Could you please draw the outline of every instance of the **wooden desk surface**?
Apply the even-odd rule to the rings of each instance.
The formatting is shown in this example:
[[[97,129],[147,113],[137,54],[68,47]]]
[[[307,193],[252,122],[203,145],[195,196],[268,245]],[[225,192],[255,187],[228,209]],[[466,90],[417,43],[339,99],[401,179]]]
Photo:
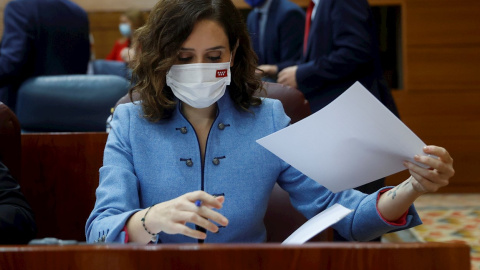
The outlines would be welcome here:
[[[88,245],[84,244],[59,246],[0,246],[0,269],[103,269],[232,269],[334,269],[338,270],[347,269],[365,270],[386,269],[403,269],[470,270],[469,248],[466,244],[454,243],[338,243],[314,243],[301,245],[257,244],[219,244],[153,245]]]

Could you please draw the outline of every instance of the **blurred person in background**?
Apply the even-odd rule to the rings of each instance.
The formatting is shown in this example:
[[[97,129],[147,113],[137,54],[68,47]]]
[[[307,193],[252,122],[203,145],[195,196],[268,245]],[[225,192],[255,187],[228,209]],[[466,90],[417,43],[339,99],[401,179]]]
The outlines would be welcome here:
[[[303,40],[305,13],[298,5],[288,0],[245,0],[253,9],[249,14],[247,20],[247,26],[251,37],[254,50],[258,57],[258,65],[268,64],[275,65],[293,61],[299,60],[301,56]],[[276,81],[275,76],[264,76],[263,80],[272,82]]]
[[[139,10],[135,9],[127,9],[120,17],[119,30],[123,38],[117,39],[112,49],[105,59],[106,60],[129,62],[129,57],[133,52],[133,50],[129,50],[133,42],[134,37],[133,36],[135,30],[144,25],[145,21],[145,16],[143,12]]]
[[[6,6],[4,12],[4,31],[0,46],[0,100],[12,109],[15,109],[17,91],[23,81],[31,77],[46,75],[79,74],[86,74],[90,55],[89,24],[87,13],[78,5],[68,0],[12,0]]]
[[[268,75],[273,76],[278,75],[278,83],[284,84],[302,91],[309,102],[312,112],[317,112],[334,100],[350,87],[354,83],[358,81],[365,87],[384,105],[394,114],[398,117],[398,111],[390,90],[384,78],[380,60],[380,53],[375,22],[369,3],[365,0],[347,0],[343,1],[327,0],[313,0],[308,4],[305,26],[304,44],[302,49],[303,55],[300,61],[273,65],[264,65],[259,67]],[[376,191],[385,185],[385,177],[356,188],[361,191],[370,194]]]

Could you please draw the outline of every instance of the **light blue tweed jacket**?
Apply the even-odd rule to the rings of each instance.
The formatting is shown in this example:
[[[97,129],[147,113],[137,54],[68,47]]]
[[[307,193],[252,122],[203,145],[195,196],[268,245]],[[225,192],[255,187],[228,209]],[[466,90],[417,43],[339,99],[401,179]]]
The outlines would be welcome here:
[[[307,177],[258,144],[256,140],[286,127],[291,120],[285,115],[281,101],[264,98],[262,106],[251,107],[253,113],[236,110],[228,92],[218,101],[218,114],[209,134],[206,148],[204,169],[201,164],[200,148],[193,128],[177,107],[171,119],[152,124],[142,117],[141,105],[128,104],[117,106],[105,149],[103,166],[100,170],[99,186],[96,191],[96,204],[86,224],[86,241],[124,242],[125,235],[122,231],[128,218],[135,212],[157,203],[167,201],[194,190],[203,190],[211,194],[225,193],[225,201],[220,213],[229,219],[229,225],[216,233],[207,233],[206,243],[245,242],[263,242],[266,238],[266,231],[263,222],[269,196],[276,181],[289,193],[294,206],[309,219],[337,202],[348,208],[355,209],[352,213],[333,226],[346,239],[362,241],[369,240],[388,232],[403,229],[417,225],[421,222],[413,206],[409,210],[406,226],[393,226],[383,221],[376,208],[377,193],[368,195],[352,190],[334,194],[313,180]],[[167,243],[194,243],[198,240],[184,236],[160,233],[158,242]]]

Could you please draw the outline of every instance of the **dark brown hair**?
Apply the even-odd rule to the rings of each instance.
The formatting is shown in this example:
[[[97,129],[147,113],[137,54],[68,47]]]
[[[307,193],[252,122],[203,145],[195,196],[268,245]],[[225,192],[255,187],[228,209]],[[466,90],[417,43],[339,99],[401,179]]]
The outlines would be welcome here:
[[[234,64],[231,69],[232,79],[229,89],[230,97],[238,108],[248,111],[249,107],[261,104],[261,100],[253,95],[262,85],[260,80],[255,74],[257,63],[257,57],[252,49],[247,29],[242,16],[231,0],[160,0],[154,7],[150,13],[147,23],[137,31],[137,41],[134,45],[137,55],[132,63],[134,85],[130,91],[130,97],[135,91],[139,94],[143,111],[144,117],[153,122],[170,117],[176,103],[172,91],[166,84],[166,74],[176,60],[177,54],[181,46],[191,33],[196,23],[202,20],[213,20],[223,27],[228,38],[230,50],[234,49],[238,40],[238,47],[235,54]]]

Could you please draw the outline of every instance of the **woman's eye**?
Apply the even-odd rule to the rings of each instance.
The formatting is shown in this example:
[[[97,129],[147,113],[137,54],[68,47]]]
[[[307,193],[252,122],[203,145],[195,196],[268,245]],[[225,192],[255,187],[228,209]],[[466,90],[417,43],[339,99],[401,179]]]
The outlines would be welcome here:
[[[183,62],[188,62],[192,60],[192,57],[178,57],[178,61]]]
[[[217,61],[221,59],[221,57],[219,56],[214,56],[216,57],[211,56],[207,58],[211,61]]]

